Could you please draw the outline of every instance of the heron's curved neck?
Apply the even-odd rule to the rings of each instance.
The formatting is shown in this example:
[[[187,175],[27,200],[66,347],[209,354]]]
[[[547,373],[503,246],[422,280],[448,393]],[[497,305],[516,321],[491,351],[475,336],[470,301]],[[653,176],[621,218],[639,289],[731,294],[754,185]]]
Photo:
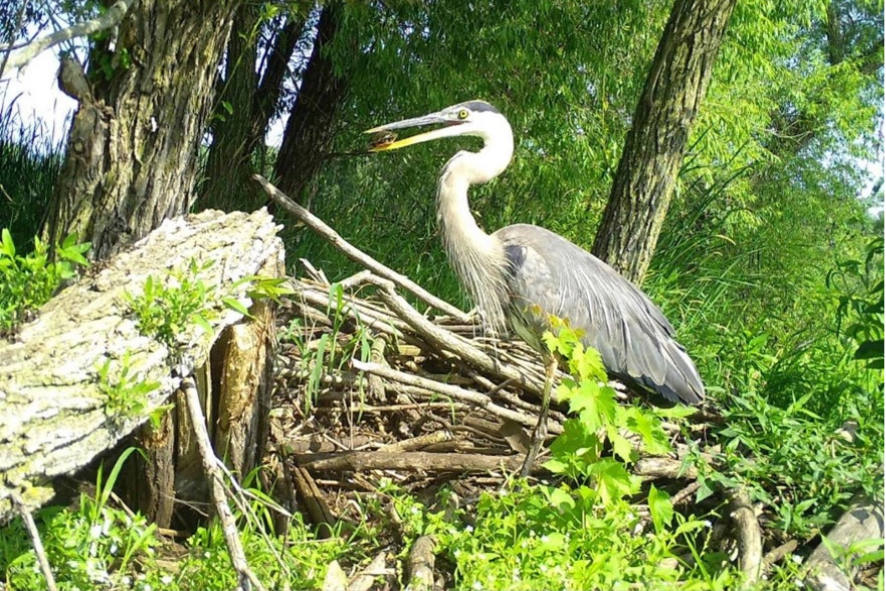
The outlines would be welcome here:
[[[487,182],[502,173],[509,163],[513,152],[513,141],[509,128],[506,133],[494,139],[486,138],[484,148],[477,153],[461,151],[449,160],[443,169],[438,185],[437,202],[439,222],[447,255],[462,284],[484,315],[484,322],[496,331],[504,328],[504,314],[502,304],[507,296],[504,280],[507,264],[504,248],[499,240],[485,233],[477,224],[471,212],[468,200],[468,190],[471,185]]]

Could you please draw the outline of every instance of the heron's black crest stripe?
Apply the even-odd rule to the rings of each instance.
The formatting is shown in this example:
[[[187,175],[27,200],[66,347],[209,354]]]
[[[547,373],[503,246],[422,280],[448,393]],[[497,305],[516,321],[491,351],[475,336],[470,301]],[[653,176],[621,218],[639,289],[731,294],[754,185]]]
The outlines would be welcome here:
[[[495,107],[488,103],[484,101],[475,100],[466,102],[461,105],[469,109],[474,112],[490,112],[500,114],[500,113]]]

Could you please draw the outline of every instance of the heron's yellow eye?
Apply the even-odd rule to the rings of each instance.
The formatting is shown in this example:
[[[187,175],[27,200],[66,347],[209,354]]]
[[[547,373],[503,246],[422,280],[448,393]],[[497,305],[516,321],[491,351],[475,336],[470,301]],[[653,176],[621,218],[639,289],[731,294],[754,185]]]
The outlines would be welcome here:
[[[469,117],[469,113],[467,110],[463,109],[458,112],[457,117],[458,115],[458,119],[462,120],[467,119],[468,115]]]

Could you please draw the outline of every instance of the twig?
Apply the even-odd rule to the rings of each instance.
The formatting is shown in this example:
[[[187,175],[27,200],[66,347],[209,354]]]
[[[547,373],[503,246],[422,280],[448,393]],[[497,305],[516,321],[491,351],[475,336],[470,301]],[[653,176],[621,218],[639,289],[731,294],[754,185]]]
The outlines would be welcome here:
[[[293,472],[294,486],[305,507],[312,522],[318,526],[319,537],[325,539],[331,537],[333,533],[333,526],[336,520],[319,489],[308,471],[304,467],[296,466]]]
[[[204,470],[210,483],[210,493],[221,523],[232,564],[239,576],[239,589],[247,591],[253,587],[260,591],[266,591],[262,584],[251,570],[246,560],[233,515],[228,505],[218,465],[218,459],[214,454],[206,427],[206,421],[201,408],[198,392],[193,377],[189,376],[182,381],[182,388],[185,394],[188,408]]]
[[[270,197],[274,201],[351,259],[384,278],[409,291],[425,303],[465,322],[469,322],[469,317],[465,313],[430,293],[403,275],[378,262],[349,243],[321,220],[293,201],[262,176],[257,174],[252,177],[261,184],[263,188]]]
[[[376,281],[380,288],[379,298],[428,342],[439,349],[447,350],[474,367],[504,380],[509,380],[538,395],[543,393],[543,382],[529,378],[511,366],[501,364],[465,339],[457,336],[434,324],[409,305],[407,301],[395,292],[390,282]]]
[[[672,505],[677,506],[682,504],[688,500],[701,486],[701,482],[697,480],[691,483],[676,493],[671,499]]]
[[[538,420],[529,415],[497,405],[486,395],[461,388],[450,384],[446,384],[390,368],[379,364],[367,363],[352,358],[351,363],[355,369],[380,376],[384,378],[412,386],[421,388],[475,405],[499,417],[511,420],[526,426],[534,426]],[[562,427],[557,423],[550,423],[551,432],[562,432]]]
[[[359,573],[352,577],[350,584],[348,586],[347,591],[369,591],[373,588],[373,584],[376,577],[389,575],[392,573],[386,567],[386,552],[383,551],[378,553],[374,559]]]
[[[36,525],[30,512],[21,503],[17,502],[19,513],[28,532],[30,537],[41,569],[47,584],[48,591],[57,591],[57,587],[43,546]]]
[[[94,19],[73,25],[40,38],[26,46],[9,57],[6,65],[11,68],[19,68],[50,47],[74,38],[86,36],[116,26],[123,18],[135,0],[119,0],[104,12]]]
[[[641,458],[636,462],[632,471],[643,480],[670,479],[696,479],[698,475],[697,469],[693,466],[685,464],[681,459],[677,459],[666,457],[653,456]]]
[[[774,564],[781,560],[786,556],[794,551],[798,546],[797,540],[792,539],[787,542],[775,548],[769,552],[763,557],[761,570],[764,575],[770,571]]]
[[[435,558],[434,551],[436,543],[433,537],[427,535],[423,535],[416,540],[409,553],[407,569],[410,574],[408,588],[414,591],[432,591],[434,584],[434,570]]]
[[[492,456],[476,454],[442,454],[423,452],[342,452],[325,454],[300,454],[292,456],[298,464],[312,471],[345,471],[388,470],[442,472],[476,472],[515,471],[522,465],[522,456]],[[540,462],[534,466],[535,471],[540,468]]]
[[[747,587],[752,587],[760,577],[762,564],[762,535],[755,511],[751,503],[747,490],[742,487],[734,490],[731,495],[731,509],[729,514],[734,526],[734,530],[739,552],[739,568],[746,576]]]
[[[405,452],[419,450],[432,445],[450,441],[453,439],[452,433],[444,429],[409,439],[395,442],[381,447],[378,451],[385,452]]]

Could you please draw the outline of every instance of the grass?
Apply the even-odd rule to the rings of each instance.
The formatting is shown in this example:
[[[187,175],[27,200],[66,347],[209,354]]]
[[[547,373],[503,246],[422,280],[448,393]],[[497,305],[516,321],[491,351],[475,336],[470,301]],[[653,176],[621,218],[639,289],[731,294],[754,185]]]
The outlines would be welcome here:
[[[0,226],[9,229],[13,241],[25,255],[33,248],[32,240],[40,231],[49,207],[63,160],[63,140],[52,141],[53,135],[45,126],[33,121],[29,122],[22,116],[17,104],[17,98],[0,93]]]

